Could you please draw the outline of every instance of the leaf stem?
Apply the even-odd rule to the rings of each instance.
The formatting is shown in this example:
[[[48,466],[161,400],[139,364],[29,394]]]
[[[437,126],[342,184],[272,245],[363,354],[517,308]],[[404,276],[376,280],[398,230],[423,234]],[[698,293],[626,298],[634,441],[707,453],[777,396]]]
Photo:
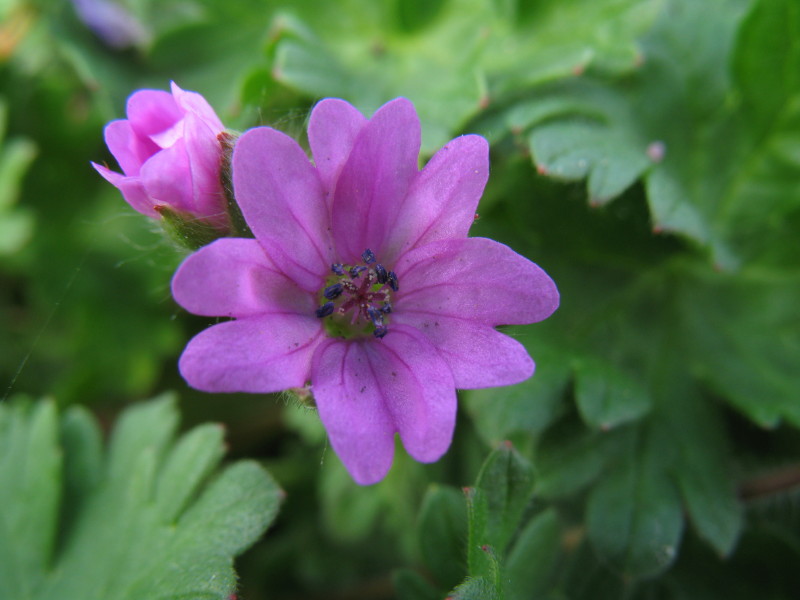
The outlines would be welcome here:
[[[800,463],[796,463],[746,480],[739,485],[739,495],[742,500],[750,501],[776,495],[790,490],[796,487],[800,487]]]

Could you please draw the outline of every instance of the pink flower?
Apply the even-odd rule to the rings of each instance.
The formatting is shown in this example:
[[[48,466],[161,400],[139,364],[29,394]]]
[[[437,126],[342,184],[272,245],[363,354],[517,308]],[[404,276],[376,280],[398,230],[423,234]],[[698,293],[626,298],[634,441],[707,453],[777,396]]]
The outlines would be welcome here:
[[[108,181],[119,189],[128,203],[137,211],[148,216],[158,218],[161,207],[208,221],[218,228],[226,229],[228,221],[226,209],[227,204],[220,179],[222,148],[217,137],[225,128],[211,107],[200,94],[182,90],[173,82],[171,86],[172,93],[156,90],[140,90],[130,96],[127,103],[127,119],[111,121],[106,127],[104,133],[107,146],[118,162],[124,174],[117,173],[103,166],[93,163],[94,168]]]
[[[369,121],[341,99],[320,101],[311,114],[308,133],[314,164],[294,140],[271,128],[256,128],[239,137],[232,159],[235,196],[256,239],[221,239],[188,257],[176,273],[172,286],[175,299],[191,313],[235,318],[208,328],[191,340],[180,360],[180,372],[193,387],[212,392],[272,392],[310,384],[319,414],[337,453],[357,483],[368,484],[381,480],[391,466],[396,431],[411,456],[424,463],[440,458],[451,442],[456,413],[456,388],[477,388],[513,384],[532,376],[534,364],[522,345],[494,328],[501,324],[526,324],[547,318],[558,306],[558,289],[542,269],[505,246],[489,239],[466,237],[488,176],[488,142],[472,134],[452,140],[419,172],[420,125],[412,104],[401,97],[381,107]]]

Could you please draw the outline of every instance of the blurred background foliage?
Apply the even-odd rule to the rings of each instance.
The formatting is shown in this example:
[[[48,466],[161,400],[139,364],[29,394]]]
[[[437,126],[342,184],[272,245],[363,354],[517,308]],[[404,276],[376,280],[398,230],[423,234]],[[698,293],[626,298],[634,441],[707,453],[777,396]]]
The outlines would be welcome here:
[[[800,4],[792,0],[287,0],[0,0],[0,381],[4,398],[52,396],[60,406],[84,405],[106,424],[125,406],[167,390],[177,391],[186,427],[208,420],[225,422],[230,455],[259,459],[288,494],[272,531],[237,562],[241,598],[313,599],[558,598],[795,598],[800,556],[800,243]],[[518,386],[464,393],[454,446],[437,465],[419,465],[400,452],[386,481],[366,489],[354,485],[330,450],[316,416],[282,397],[205,395],[188,389],[177,374],[176,360],[187,339],[210,322],[184,313],[170,300],[169,279],[183,255],[164,238],[156,224],[133,212],[89,166],[89,160],[114,164],[102,141],[102,126],[124,115],[125,98],[138,87],[166,89],[170,80],[204,95],[233,130],[268,124],[301,138],[309,108],[321,97],[339,95],[368,113],[398,94],[413,100],[422,120],[425,157],[456,134],[477,132],[492,142],[492,172],[473,233],[504,241],[545,268],[562,290],[562,308],[544,324],[510,329],[537,361],[536,377]]]

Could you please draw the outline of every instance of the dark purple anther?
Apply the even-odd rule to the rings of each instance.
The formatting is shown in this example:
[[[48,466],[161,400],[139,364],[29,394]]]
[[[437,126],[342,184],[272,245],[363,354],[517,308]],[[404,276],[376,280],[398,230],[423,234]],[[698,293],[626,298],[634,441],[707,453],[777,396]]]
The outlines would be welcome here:
[[[334,306],[333,302],[327,302],[315,311],[315,313],[318,318],[322,318],[326,317],[330,315],[334,312]]]
[[[332,285],[325,288],[323,292],[324,297],[330,300],[333,300],[337,298],[342,294],[343,290],[343,286],[340,282]]]
[[[340,263],[336,263],[331,265],[331,270],[334,274],[338,275],[343,276],[345,275],[345,271],[342,264]]]
[[[388,282],[390,286],[393,291],[397,292],[399,289],[398,281],[396,273],[393,271],[388,271]]]
[[[368,269],[364,266],[359,265],[352,267],[349,271],[350,276],[355,279],[355,278],[359,277],[359,274]]]
[[[373,333],[374,337],[379,338],[379,339],[384,337],[388,332],[388,328],[384,326],[378,326],[380,327],[376,327]]]
[[[363,260],[366,264],[370,264],[376,261],[376,257],[374,253],[369,249],[366,249],[362,254],[361,256]]]
[[[389,314],[392,312],[392,308],[391,304],[387,303],[379,309],[384,314]]]
[[[388,274],[385,268],[381,264],[377,264],[374,268],[377,278],[378,283],[383,284],[387,282],[388,278]]]
[[[383,314],[380,310],[370,306],[367,309],[367,314],[372,322],[377,328],[383,325]]]

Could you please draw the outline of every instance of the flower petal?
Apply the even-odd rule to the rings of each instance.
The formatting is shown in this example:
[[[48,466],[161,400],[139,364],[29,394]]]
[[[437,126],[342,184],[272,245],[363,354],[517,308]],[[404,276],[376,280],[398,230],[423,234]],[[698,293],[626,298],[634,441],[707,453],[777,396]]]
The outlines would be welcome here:
[[[150,217],[160,218],[160,215],[154,210],[152,201],[143,187],[139,177],[127,177],[119,173],[112,171],[106,167],[92,162],[92,166],[110,183],[119,189],[126,201],[137,211]]]
[[[413,458],[421,462],[432,462],[437,460],[449,449],[455,424],[457,403],[453,376],[448,366],[427,339],[414,328],[392,323],[389,334],[380,342],[369,340],[374,351],[371,357],[371,364],[387,406],[406,449]]]
[[[332,262],[332,245],[330,241],[328,212],[325,204],[323,188],[314,168],[301,148],[291,137],[270,128],[262,127],[245,132],[236,142],[233,158],[233,180],[236,199],[249,226],[263,247],[267,249],[276,265],[299,284],[309,291],[317,291]]]
[[[172,293],[177,303],[193,314],[209,316],[247,317],[268,313],[296,314],[302,316],[313,316],[317,307],[313,296],[302,290],[272,265],[259,243],[255,239],[222,238],[192,254],[180,265],[172,280]]]
[[[559,295],[554,282],[541,268],[504,245],[486,238],[465,238],[434,242],[412,250],[400,258],[395,268],[399,280],[400,292],[396,295],[394,304],[398,310],[449,316],[477,321],[492,326],[507,324],[526,324],[544,320],[558,307]]]
[[[467,135],[452,140],[435,154],[422,171],[417,174],[389,232],[389,240],[382,254],[382,260],[389,261],[414,247],[442,239],[466,237],[475,217],[475,213],[489,175],[489,148],[486,139],[476,135]]]
[[[186,91],[182,89],[173,81],[171,84],[172,95],[176,104],[183,111],[194,115],[204,121],[213,132],[215,136],[224,130],[224,126],[213,109],[202,95],[196,92]]]
[[[419,120],[411,102],[399,97],[381,107],[357,135],[353,147],[336,183],[332,208],[332,220],[333,232],[340,258],[345,262],[358,262],[362,252],[368,248],[380,256],[389,229],[413,178],[418,171],[418,157],[421,140]]]
[[[189,342],[179,361],[179,369],[182,375],[191,386],[207,392],[238,392],[261,393],[277,392],[288,388],[303,386],[310,378],[311,359],[318,344],[324,339],[322,325],[316,317],[276,313],[220,323],[201,332]]]
[[[193,213],[195,208],[192,193],[192,172],[184,140],[180,139],[173,146],[162,150],[151,157],[143,164],[140,173],[142,183],[149,196],[157,203],[163,203],[179,211]]]
[[[194,214],[211,219],[223,227],[227,222],[226,200],[222,187],[220,176],[222,153],[221,146],[214,133],[207,123],[194,114],[187,114],[184,120],[184,128],[183,135],[192,177],[192,188],[194,203]]]
[[[448,366],[425,337],[412,328],[393,324],[390,333],[381,340],[369,339],[346,342],[335,340],[319,348],[312,365],[312,385],[321,419],[330,437],[332,445],[355,480],[362,484],[374,483],[382,478],[390,467],[393,450],[393,433],[397,430],[409,454],[418,461],[431,462],[438,460],[450,445],[455,424],[456,406],[455,386]]]
[[[521,382],[533,375],[534,363],[524,346],[515,340],[489,326],[472,321],[448,316],[413,312],[407,309],[393,315],[392,327],[400,323],[413,327],[422,333],[436,349],[452,371],[455,387],[459,389],[473,389],[509,385]]]
[[[104,130],[105,141],[110,151],[117,161],[125,175],[130,176],[139,175],[142,164],[151,156],[159,150],[158,146],[146,138],[140,138],[133,130],[129,121],[125,120],[116,120],[109,123]]]
[[[127,100],[126,112],[132,128],[138,136],[149,137],[169,129],[183,117],[183,113],[170,93],[160,90],[140,90],[131,95]]]
[[[368,355],[368,347],[362,343],[331,339],[319,346],[312,362],[312,389],[320,416],[335,451],[355,481],[362,485],[368,485],[381,480],[389,470],[393,459],[395,426],[375,382]]]
[[[308,139],[320,178],[328,194],[328,201],[332,203],[332,193],[336,180],[350,153],[357,135],[368,121],[356,108],[343,100],[330,98],[321,101],[313,108],[308,125]]]

